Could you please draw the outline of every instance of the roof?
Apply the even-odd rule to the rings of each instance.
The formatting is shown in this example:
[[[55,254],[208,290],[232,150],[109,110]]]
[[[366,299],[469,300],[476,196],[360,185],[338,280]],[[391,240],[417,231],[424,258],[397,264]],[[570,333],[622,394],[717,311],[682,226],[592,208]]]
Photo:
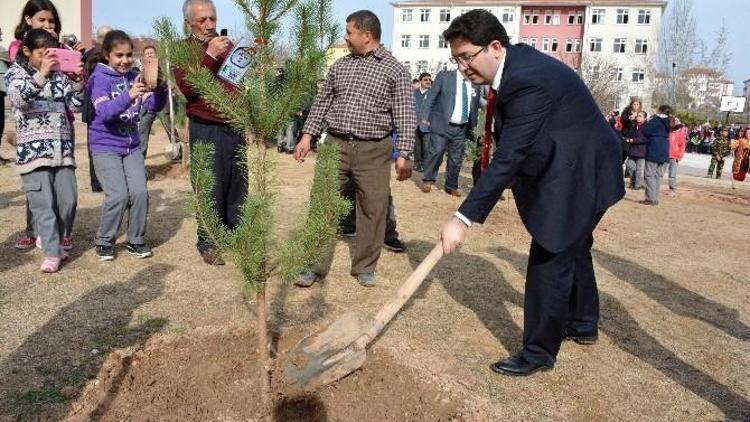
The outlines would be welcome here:
[[[701,76],[703,75],[707,76],[714,77],[718,78],[723,76],[722,72],[716,69],[706,67],[702,66],[696,66],[687,69],[681,73],[683,75],[692,76],[690,75]]]
[[[390,3],[393,7],[424,6],[476,7],[515,6],[535,6],[539,7],[546,6],[552,7],[567,6],[657,6],[665,8],[667,4],[667,0],[545,0],[518,0],[514,1],[506,0],[397,0]]]

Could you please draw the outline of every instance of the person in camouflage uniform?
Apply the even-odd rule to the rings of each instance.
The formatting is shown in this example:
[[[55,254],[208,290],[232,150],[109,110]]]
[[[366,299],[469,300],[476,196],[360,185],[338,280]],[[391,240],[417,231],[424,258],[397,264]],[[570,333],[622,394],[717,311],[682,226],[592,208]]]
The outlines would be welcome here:
[[[710,165],[706,177],[709,178],[713,177],[714,169],[716,169],[716,179],[720,178],[726,157],[731,153],[730,142],[728,135],[728,130],[725,128],[720,128],[720,135],[716,138],[712,147],[712,156]]]

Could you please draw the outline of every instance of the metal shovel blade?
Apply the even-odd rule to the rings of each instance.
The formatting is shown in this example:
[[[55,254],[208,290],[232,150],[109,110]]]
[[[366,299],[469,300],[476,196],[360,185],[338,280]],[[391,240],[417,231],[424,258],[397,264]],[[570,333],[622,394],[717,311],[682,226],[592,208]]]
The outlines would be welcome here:
[[[350,312],[343,315],[321,332],[303,338],[291,351],[286,369],[286,376],[300,387],[318,387],[340,379],[361,367],[366,359],[366,348],[355,346],[356,340],[362,335],[363,331],[359,321],[354,313]]]

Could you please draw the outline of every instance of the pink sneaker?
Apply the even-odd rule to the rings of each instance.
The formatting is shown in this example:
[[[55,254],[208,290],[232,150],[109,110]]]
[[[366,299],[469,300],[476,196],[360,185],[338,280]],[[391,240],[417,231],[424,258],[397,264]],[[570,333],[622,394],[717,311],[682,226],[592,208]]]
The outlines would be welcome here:
[[[15,246],[18,249],[24,250],[27,249],[32,248],[34,247],[36,242],[36,238],[26,235],[22,235],[16,239]]]
[[[61,243],[63,250],[68,251],[72,249],[73,248],[72,239],[69,237],[65,237],[62,239],[62,243]]]
[[[40,265],[40,270],[45,273],[54,273],[59,271],[60,265],[62,261],[62,257],[45,257],[42,262],[41,267]]]

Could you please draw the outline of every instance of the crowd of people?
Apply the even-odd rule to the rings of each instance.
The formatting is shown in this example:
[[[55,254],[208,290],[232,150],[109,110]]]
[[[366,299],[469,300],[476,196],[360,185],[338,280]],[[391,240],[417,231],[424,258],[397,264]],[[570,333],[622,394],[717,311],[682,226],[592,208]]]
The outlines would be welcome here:
[[[677,174],[679,162],[683,159],[685,152],[704,152],[712,155],[706,178],[721,178],[725,158],[734,152],[736,164],[733,169],[733,180],[744,180],[747,173],[747,145],[749,135],[746,127],[741,128],[733,124],[729,126],[718,126],[713,128],[709,125],[696,126],[690,129],[674,115],[671,107],[662,106],[655,115],[650,116],[642,107],[641,98],[633,97],[627,107],[620,113],[613,111],[607,114],[606,118],[612,128],[622,139],[625,176],[629,181],[628,188],[636,190],[645,189],[645,199],[641,202],[646,205],[658,205],[660,179],[668,172],[669,196],[675,196],[677,191]]]

